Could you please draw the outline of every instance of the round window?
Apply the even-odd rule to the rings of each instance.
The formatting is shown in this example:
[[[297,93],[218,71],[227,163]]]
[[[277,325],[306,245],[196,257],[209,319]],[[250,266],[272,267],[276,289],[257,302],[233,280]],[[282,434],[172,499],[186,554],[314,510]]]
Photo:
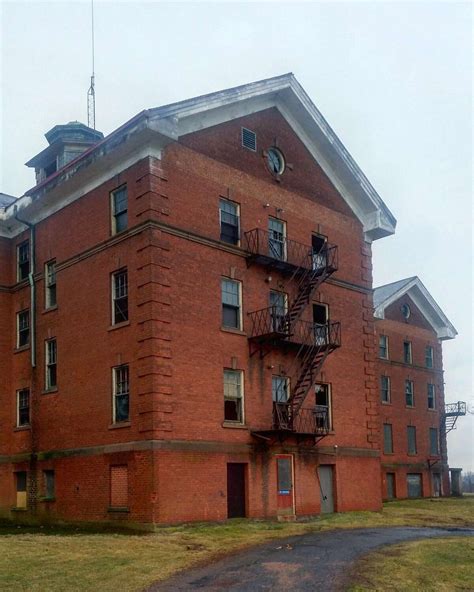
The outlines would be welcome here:
[[[283,155],[279,149],[273,147],[268,150],[267,155],[267,164],[269,169],[273,174],[280,175],[284,172],[285,168],[285,161]]]
[[[403,304],[401,307],[401,311],[404,318],[407,319],[410,317],[411,313],[410,306],[409,308],[408,304]]]

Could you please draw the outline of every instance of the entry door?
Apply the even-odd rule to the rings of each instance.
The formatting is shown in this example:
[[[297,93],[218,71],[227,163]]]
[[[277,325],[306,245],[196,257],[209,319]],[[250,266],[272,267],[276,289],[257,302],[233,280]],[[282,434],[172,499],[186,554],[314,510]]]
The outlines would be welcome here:
[[[421,474],[407,474],[407,479],[408,497],[413,498],[422,497],[422,483]]]
[[[320,235],[312,234],[312,256],[313,270],[317,270],[324,269],[327,264],[327,255],[325,250],[326,242],[326,238]]]
[[[294,514],[294,498],[293,475],[293,457],[290,455],[279,455],[277,458],[277,506],[279,514]]]
[[[386,475],[387,489],[387,499],[393,499],[396,497],[395,492],[395,474],[393,473],[387,473]]]
[[[227,463],[227,494],[228,518],[245,517],[246,515],[246,508],[245,499],[246,495],[245,478],[245,471],[246,465],[242,463]]]
[[[271,313],[272,321],[272,330],[276,332],[285,332],[285,318],[288,311],[288,301],[287,294],[279,291],[271,290],[270,293],[270,306],[272,309]]]
[[[285,237],[286,233],[285,222],[274,218],[269,218],[269,253],[270,257],[280,260],[286,261],[286,252]]]
[[[320,488],[321,504],[321,513],[323,514],[334,513],[333,481],[333,467],[330,465],[320,465],[318,469],[318,475]]]
[[[441,474],[437,473],[433,473],[433,491],[434,497],[440,497],[442,492],[441,491]]]

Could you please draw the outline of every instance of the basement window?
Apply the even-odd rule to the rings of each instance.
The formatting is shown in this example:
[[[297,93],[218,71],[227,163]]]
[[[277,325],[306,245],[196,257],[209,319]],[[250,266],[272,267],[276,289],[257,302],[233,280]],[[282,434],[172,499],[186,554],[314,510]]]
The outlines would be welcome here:
[[[113,325],[128,321],[128,274],[127,269],[123,269],[112,274],[112,323]]]
[[[17,391],[17,427],[29,426],[30,422],[30,393],[29,389],[22,389]]]
[[[243,381],[242,379],[243,375],[242,371],[236,370],[224,369],[224,420],[239,423],[243,423]]]
[[[246,128],[242,127],[241,130],[241,142],[243,147],[255,152],[257,150],[257,146],[256,133]]]
[[[29,310],[25,310],[17,313],[17,348],[25,347],[29,344],[30,338],[30,315]]]
[[[25,241],[17,246],[17,280],[20,281],[27,279],[30,271],[30,252],[29,241]]]
[[[116,465],[114,466],[110,466],[110,509],[118,509],[127,510],[129,501],[128,484],[128,465]]]
[[[122,186],[111,193],[112,226],[112,234],[116,234],[128,228],[128,198],[127,185]]]
[[[21,509],[27,509],[27,471],[19,471],[14,473],[15,477],[16,495],[16,508]]]

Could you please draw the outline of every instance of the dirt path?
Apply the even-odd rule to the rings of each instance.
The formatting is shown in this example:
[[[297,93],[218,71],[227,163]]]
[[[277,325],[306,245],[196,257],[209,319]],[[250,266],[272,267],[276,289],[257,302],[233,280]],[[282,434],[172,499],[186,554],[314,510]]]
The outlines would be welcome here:
[[[190,592],[194,591],[209,592],[231,591],[236,592],[313,592],[317,591],[336,592],[345,589],[348,566],[363,555],[382,546],[418,539],[445,536],[474,536],[474,529],[446,528],[417,528],[402,527],[347,530],[311,534],[274,541],[216,562],[207,566],[186,571],[165,582],[157,583],[149,588],[147,592]]]

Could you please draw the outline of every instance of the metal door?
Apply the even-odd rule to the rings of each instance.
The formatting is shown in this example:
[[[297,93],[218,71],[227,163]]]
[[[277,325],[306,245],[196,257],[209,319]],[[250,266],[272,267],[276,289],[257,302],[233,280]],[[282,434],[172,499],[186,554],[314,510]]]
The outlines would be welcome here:
[[[439,497],[442,495],[441,482],[441,474],[439,473],[434,473],[433,476],[433,493],[434,497]]]
[[[422,481],[421,474],[407,474],[407,481],[408,497],[413,498],[422,497],[423,493],[422,492]]]
[[[278,455],[276,459],[277,461],[277,506],[279,514],[294,514],[294,497],[293,474],[293,457],[290,455]]]
[[[387,473],[386,475],[387,489],[387,499],[393,499],[396,497],[395,492],[395,474],[393,473]]]
[[[323,514],[334,513],[333,481],[333,465],[320,465],[318,469],[318,477],[320,489],[321,505],[321,513]]]
[[[245,492],[246,494],[245,479],[245,464],[241,463],[227,463],[227,496],[228,518],[245,517],[246,515]]]

